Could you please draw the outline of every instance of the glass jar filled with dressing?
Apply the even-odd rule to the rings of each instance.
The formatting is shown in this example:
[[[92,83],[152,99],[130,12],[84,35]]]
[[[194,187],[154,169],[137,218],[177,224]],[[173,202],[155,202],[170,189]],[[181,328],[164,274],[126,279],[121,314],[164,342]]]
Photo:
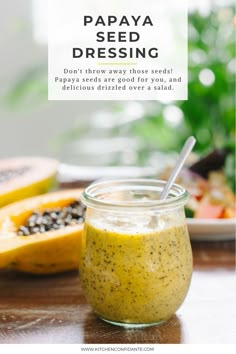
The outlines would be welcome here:
[[[159,200],[160,193],[165,185],[165,181],[145,179],[127,179],[125,180],[114,180],[92,184],[84,191],[81,198],[87,209],[83,238],[82,255],[80,265],[80,273],[83,288],[88,301],[97,315],[104,320],[113,324],[129,327],[142,327],[159,324],[169,319],[181,305],[187,293],[190,283],[192,271],[192,255],[189,237],[185,218],[184,207],[188,199],[188,194],[180,185],[173,185],[166,200]]]

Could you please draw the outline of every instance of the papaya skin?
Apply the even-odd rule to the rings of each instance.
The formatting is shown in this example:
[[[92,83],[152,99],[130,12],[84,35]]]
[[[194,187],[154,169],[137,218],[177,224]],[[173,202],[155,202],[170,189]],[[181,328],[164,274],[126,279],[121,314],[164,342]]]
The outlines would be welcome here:
[[[28,168],[26,172],[19,176],[15,176],[6,181],[0,183],[0,208],[17,201],[27,198],[42,194],[47,192],[56,186],[57,182],[57,173],[58,163],[55,159],[40,157],[19,157],[17,158],[13,158],[0,160],[0,172],[6,170],[11,170],[18,169],[24,167]]]
[[[70,190],[51,193],[17,202],[5,207],[0,210],[0,269],[10,268],[19,271],[35,274],[49,274],[78,269],[81,252],[83,225],[78,225],[68,226],[62,229],[49,231],[44,233],[27,236],[17,236],[17,230],[32,213],[35,210],[41,210],[66,206],[76,199],[80,199],[81,189]]]
[[[7,193],[0,196],[0,208],[4,206],[23,199],[46,193],[57,185],[57,181],[56,174],[53,175],[48,178],[30,185],[24,187]]]

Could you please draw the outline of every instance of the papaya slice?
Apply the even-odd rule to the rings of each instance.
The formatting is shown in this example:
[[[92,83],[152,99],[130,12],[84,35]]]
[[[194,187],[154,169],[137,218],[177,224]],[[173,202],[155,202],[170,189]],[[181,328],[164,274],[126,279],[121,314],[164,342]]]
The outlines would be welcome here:
[[[68,190],[50,193],[17,202],[5,207],[0,210],[0,269],[11,268],[20,271],[37,274],[47,274],[78,269],[82,239],[83,223],[66,226],[60,228],[56,230],[51,230],[41,233],[30,234],[29,236],[20,236],[19,228],[26,223],[26,222],[36,209],[38,213],[48,210],[61,209],[66,207],[76,200],[80,199],[81,189]]]
[[[200,219],[215,219],[220,218],[223,213],[224,209],[224,205],[221,203],[213,203],[208,195],[207,195],[202,198],[194,215],[195,218]]]
[[[20,157],[16,158],[4,159],[0,160],[0,207],[4,206],[13,202],[26,198],[45,193],[49,191],[51,187],[55,185],[58,162],[53,159],[38,157]]]

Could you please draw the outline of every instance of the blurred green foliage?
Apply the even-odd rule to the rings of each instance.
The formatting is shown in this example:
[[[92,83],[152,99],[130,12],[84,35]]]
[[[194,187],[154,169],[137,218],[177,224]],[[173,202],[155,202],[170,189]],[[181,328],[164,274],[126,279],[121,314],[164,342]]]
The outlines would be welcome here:
[[[4,101],[6,105],[12,109],[19,109],[23,107],[31,108],[40,102],[46,100],[48,91],[47,86],[47,69],[45,64],[30,68],[27,72],[23,73],[21,77],[17,79],[17,81],[5,96]]]
[[[169,116],[173,110],[173,121],[175,116],[184,118],[179,122],[168,122],[167,109],[167,105],[156,102],[156,110],[146,116],[142,122],[137,122],[133,128],[133,133],[139,135],[146,143],[147,149],[159,149],[163,151],[174,150],[179,150],[187,136],[194,135],[197,139],[196,151],[201,153],[216,147],[221,147],[230,141],[235,141],[235,47],[234,39],[235,37],[235,21],[233,8],[220,8],[213,10],[208,16],[202,17],[197,11],[189,15],[189,71],[188,100],[171,103],[172,111],[169,110]]]

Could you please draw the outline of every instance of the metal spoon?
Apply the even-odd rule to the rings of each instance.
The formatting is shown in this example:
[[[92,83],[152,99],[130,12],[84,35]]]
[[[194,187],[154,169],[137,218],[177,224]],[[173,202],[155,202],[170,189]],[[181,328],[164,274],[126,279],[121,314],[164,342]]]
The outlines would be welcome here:
[[[192,150],[196,142],[196,139],[192,136],[190,136],[186,141],[182,149],[178,159],[172,172],[165,186],[162,191],[160,196],[160,200],[166,199],[171,188],[176,178],[183,166],[185,161],[189,154]]]

